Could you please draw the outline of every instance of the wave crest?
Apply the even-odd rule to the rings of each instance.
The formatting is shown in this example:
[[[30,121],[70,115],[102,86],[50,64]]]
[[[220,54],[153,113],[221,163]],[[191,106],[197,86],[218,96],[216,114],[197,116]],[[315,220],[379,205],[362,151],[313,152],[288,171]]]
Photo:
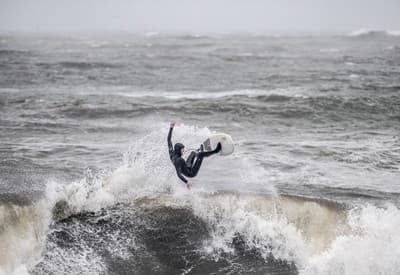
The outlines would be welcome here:
[[[348,36],[353,37],[370,37],[389,36],[400,36],[400,30],[382,30],[364,29],[359,29],[348,34]]]

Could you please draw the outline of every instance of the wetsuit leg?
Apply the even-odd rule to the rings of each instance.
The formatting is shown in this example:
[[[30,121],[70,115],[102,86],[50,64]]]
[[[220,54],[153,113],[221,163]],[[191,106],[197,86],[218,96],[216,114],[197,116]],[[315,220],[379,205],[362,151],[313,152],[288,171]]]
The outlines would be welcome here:
[[[188,157],[186,161],[186,165],[189,167],[192,167],[194,162],[194,160],[196,156],[196,152],[192,151]]]
[[[194,177],[196,176],[200,169],[204,157],[207,157],[217,153],[221,150],[221,144],[218,144],[218,145],[215,150],[207,152],[202,151],[197,153],[197,158],[194,164],[191,168],[191,176]]]
[[[199,158],[200,156],[203,157],[208,157],[216,153],[215,151],[209,151],[205,152],[199,152]]]
[[[197,158],[194,164],[191,168],[190,170],[191,172],[191,177],[195,177],[199,171],[203,160],[204,156],[203,156],[199,153]]]
[[[207,157],[217,153],[220,152],[220,151],[222,147],[220,143],[219,142],[215,150],[211,151],[207,151],[207,152],[202,151],[198,153],[198,157]]]

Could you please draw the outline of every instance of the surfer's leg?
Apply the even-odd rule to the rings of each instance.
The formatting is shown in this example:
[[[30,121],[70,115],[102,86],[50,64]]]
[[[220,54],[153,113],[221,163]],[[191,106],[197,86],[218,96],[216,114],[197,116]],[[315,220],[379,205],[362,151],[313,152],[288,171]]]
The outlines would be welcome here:
[[[196,152],[194,151],[192,151],[188,157],[186,161],[186,165],[189,167],[192,167],[194,162],[194,160],[196,156]]]
[[[221,150],[221,145],[219,142],[215,150],[207,152],[205,152],[201,150],[203,148],[200,148],[200,152],[197,153],[197,158],[190,170],[190,177],[195,177],[199,171],[204,157],[207,157],[217,153]]]
[[[207,157],[217,153],[220,152],[221,148],[222,148],[221,143],[218,143],[218,144],[215,150],[206,152],[202,151],[201,150],[198,154],[198,157]]]
[[[204,157],[200,155],[199,155],[196,160],[194,164],[191,169],[191,176],[194,177],[196,176],[199,171]]]

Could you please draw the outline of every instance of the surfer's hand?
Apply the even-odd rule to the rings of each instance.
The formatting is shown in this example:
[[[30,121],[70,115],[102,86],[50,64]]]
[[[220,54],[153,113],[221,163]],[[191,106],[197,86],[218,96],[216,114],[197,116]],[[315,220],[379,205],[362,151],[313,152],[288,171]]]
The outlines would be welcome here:
[[[173,128],[174,128],[174,127],[176,123],[175,119],[174,121],[173,119],[170,124],[170,127]]]
[[[187,189],[190,190],[192,186],[193,185],[189,182],[187,182],[186,185]]]

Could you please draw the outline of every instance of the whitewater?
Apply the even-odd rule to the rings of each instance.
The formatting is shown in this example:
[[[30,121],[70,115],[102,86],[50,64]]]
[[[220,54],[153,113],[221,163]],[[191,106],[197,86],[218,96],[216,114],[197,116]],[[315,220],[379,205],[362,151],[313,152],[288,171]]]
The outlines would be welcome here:
[[[359,30],[350,34],[278,36],[161,34],[79,35],[73,37],[34,35],[1,35],[0,42],[0,274],[344,274],[398,274],[400,270],[400,196],[400,126],[400,38],[396,32]],[[235,153],[227,157],[215,156],[206,159],[190,191],[180,182],[169,159],[166,139],[171,119],[177,120],[172,142],[182,142],[189,148],[196,148],[212,133],[227,132],[235,139]]]

